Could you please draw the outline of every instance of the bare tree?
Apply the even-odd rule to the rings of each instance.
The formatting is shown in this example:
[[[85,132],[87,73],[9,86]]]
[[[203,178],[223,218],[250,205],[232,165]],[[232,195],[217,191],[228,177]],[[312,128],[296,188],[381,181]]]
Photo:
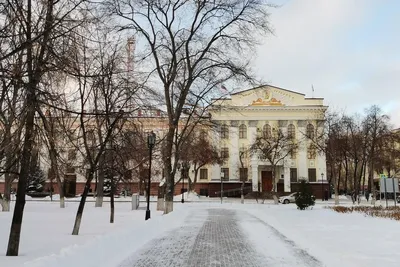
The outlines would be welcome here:
[[[179,138],[187,135],[178,132],[178,127],[185,105],[189,104],[193,107],[192,111],[207,106],[215,90],[225,81],[232,83],[252,80],[249,69],[250,61],[249,56],[253,54],[258,37],[271,32],[268,22],[269,15],[267,9],[271,6],[262,0],[251,0],[185,1],[181,0],[171,1],[164,0],[156,1],[109,0],[109,7],[121,22],[121,29],[135,30],[138,40],[143,40],[146,45],[146,49],[141,57],[146,63],[149,79],[155,81],[162,90],[168,117],[168,131],[166,135],[166,155],[164,165],[166,176],[166,204],[165,213],[172,212],[173,206],[174,182],[181,142]]]
[[[249,153],[247,149],[241,149],[239,152],[239,158],[240,166],[238,170],[239,172],[239,176],[241,183],[242,181],[241,190],[241,203],[244,204],[244,192],[245,182],[246,182],[248,178],[248,174],[247,169],[245,165],[245,161],[248,156],[248,152]],[[258,203],[258,200],[257,201]]]
[[[397,131],[391,131],[380,138],[377,152],[376,163],[376,173],[382,173],[387,172],[388,177],[396,177],[400,172],[400,167],[399,163],[400,155],[400,149],[398,145],[400,142],[400,137]]]
[[[0,193],[0,203],[2,206],[2,211],[9,211],[10,207],[11,189],[13,181],[16,180],[19,174],[19,160],[21,152],[24,122],[22,121],[24,104],[23,80],[26,70],[24,66],[24,53],[20,51],[0,60],[0,86],[1,90],[0,99],[0,160],[2,163],[0,166],[0,174],[4,174],[5,181],[4,196]],[[21,41],[21,26],[15,13],[11,8],[16,4],[13,1],[3,4],[0,10],[0,57],[10,52],[16,50]]]
[[[220,164],[221,160],[218,153],[218,149],[211,144],[206,133],[207,128],[203,128],[202,130],[192,133],[190,137],[187,138],[184,145],[182,145],[181,159],[184,161],[191,162],[194,172],[194,177],[192,182],[189,177],[189,191],[194,191],[197,181],[199,172],[201,168],[207,165]]]
[[[24,137],[20,162],[20,169],[18,177],[18,184],[17,197],[11,227],[7,252],[8,256],[18,256],[19,243],[25,200],[26,185],[35,135],[34,130],[34,118],[46,92],[42,89],[45,74],[54,71],[59,65],[59,58],[55,56],[60,40],[66,38],[72,28],[79,24],[81,20],[74,20],[71,16],[80,6],[83,1],[58,1],[48,0],[36,2],[31,0],[24,1],[14,0],[5,3],[0,10],[0,31],[2,38],[2,42],[0,54],[0,61],[7,60],[19,54],[21,55],[21,70],[22,76],[20,89],[24,104],[22,120]],[[12,64],[4,67],[16,66]]]
[[[318,153],[322,153],[326,155],[327,168],[329,183],[333,184],[335,195],[335,204],[338,205],[339,203],[339,191],[340,173],[342,161],[342,145],[343,141],[342,139],[343,125],[341,121],[341,117],[338,113],[332,112],[327,112],[323,111],[323,115],[322,113],[320,123],[323,123],[322,127],[317,127],[315,133],[312,138],[305,133],[303,133],[307,140],[311,141]]]
[[[39,108],[38,112],[41,119],[44,130],[43,138],[46,144],[47,149],[50,160],[50,171],[49,177],[51,185],[50,184],[50,189],[51,195],[53,190],[52,181],[55,177],[56,180],[60,198],[60,208],[65,208],[65,197],[64,186],[63,181],[61,177],[60,164],[61,159],[59,145],[61,142],[60,138],[64,136],[64,133],[60,132],[61,128],[58,123],[60,118],[56,115],[60,112],[54,109],[52,113],[49,108],[44,114]]]
[[[366,110],[367,114],[366,113],[365,123],[368,127],[370,129],[368,139],[369,140],[368,144],[368,152],[370,156],[369,159],[370,160],[369,165],[369,176],[371,187],[372,193],[372,197],[371,204],[374,205],[376,198],[376,192],[374,182],[375,163],[378,157],[377,153],[378,151],[379,141],[381,137],[387,136],[389,129],[388,120],[389,122],[389,116],[382,114],[382,110],[377,106],[373,106]]]
[[[271,165],[272,172],[273,186],[272,191],[275,204],[278,204],[277,189],[277,185],[278,179],[274,176],[276,176],[276,169],[279,164],[283,164],[285,159],[289,156],[292,152],[297,150],[299,146],[299,141],[296,141],[294,137],[284,134],[281,129],[278,129],[271,134],[265,134],[257,137],[253,144],[251,144],[250,151],[255,154],[263,158],[268,161]]]
[[[74,235],[78,235],[86,199],[95,173],[99,168],[99,163],[101,163],[108,144],[121,131],[124,114],[124,109],[129,107],[129,100],[135,93],[137,88],[131,84],[128,92],[125,76],[125,67],[122,63],[123,59],[120,39],[111,32],[103,31],[99,35],[93,34],[92,39],[80,37],[76,40],[76,48],[70,75],[73,77],[76,90],[73,94],[77,98],[73,98],[75,103],[79,103],[79,112],[75,113],[73,123],[79,126],[74,134],[77,137],[75,141],[75,147],[81,154],[87,167],[87,173],[85,186],[78,209],[72,233]],[[97,27],[104,26],[99,21]],[[93,30],[99,30],[98,27]],[[70,138],[72,142],[74,138]]]

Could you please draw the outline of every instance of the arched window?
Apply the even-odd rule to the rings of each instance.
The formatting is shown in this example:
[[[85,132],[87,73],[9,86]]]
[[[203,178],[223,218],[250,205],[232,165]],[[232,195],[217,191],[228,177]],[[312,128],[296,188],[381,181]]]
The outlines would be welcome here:
[[[246,139],[247,137],[247,128],[245,124],[243,124],[239,126],[239,138],[242,139]]]
[[[289,124],[288,127],[287,132],[288,130],[288,138],[293,139],[295,139],[295,126],[293,124]]]
[[[308,124],[306,130],[306,134],[307,138],[311,139],[312,141],[314,138],[314,126],[312,124]]]
[[[221,127],[221,139],[228,139],[229,137],[229,127],[225,124],[224,123]]]
[[[272,136],[271,127],[271,126],[267,124],[263,126],[263,137],[266,138],[270,138]]]

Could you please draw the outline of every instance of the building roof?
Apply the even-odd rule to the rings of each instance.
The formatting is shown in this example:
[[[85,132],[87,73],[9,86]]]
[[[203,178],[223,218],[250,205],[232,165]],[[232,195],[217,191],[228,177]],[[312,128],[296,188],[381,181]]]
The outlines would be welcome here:
[[[233,95],[234,95],[249,91],[263,87],[269,87],[274,88],[288,92],[293,93],[300,95],[305,96],[305,94],[294,91],[279,87],[267,84],[263,84],[265,85],[262,85],[248,89],[247,89],[233,93],[230,94]]]

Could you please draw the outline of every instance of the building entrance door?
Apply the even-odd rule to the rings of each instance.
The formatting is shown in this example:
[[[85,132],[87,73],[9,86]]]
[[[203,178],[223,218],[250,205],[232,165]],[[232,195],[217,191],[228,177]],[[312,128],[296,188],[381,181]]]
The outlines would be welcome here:
[[[271,192],[272,188],[273,188],[272,179],[272,171],[261,171],[262,189],[263,192]]]

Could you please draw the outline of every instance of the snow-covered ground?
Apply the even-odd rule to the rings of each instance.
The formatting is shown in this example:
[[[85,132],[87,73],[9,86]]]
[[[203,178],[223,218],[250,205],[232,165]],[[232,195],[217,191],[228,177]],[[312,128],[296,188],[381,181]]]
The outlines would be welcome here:
[[[259,204],[240,204],[240,200],[224,199],[224,203],[220,204],[217,199],[207,201],[189,202],[184,204],[174,203],[174,212],[165,216],[160,212],[155,211],[156,203],[151,203],[152,220],[144,221],[145,212],[143,208],[145,204],[141,202],[141,210],[131,211],[131,203],[116,202],[115,224],[109,224],[109,203],[105,203],[103,208],[94,208],[94,203],[87,203],[79,236],[72,236],[71,233],[78,202],[66,202],[66,209],[60,209],[58,202],[31,201],[27,202],[24,216],[19,257],[5,257],[12,212],[0,214],[0,266],[14,267],[19,266],[40,267],[94,266],[115,267],[150,241],[163,236],[175,229],[184,225],[189,214],[193,214],[193,210],[202,211],[215,208],[233,209],[242,212],[246,212],[267,226],[268,230],[259,225],[255,227],[249,227],[249,222],[238,216],[239,223],[254,249],[261,251],[269,249],[276,253],[277,257],[288,254],[283,246],[274,246],[274,239],[264,238],[268,232],[274,231],[298,248],[304,251],[328,267],[351,267],[355,266],[372,267],[381,266],[390,267],[398,266],[400,261],[400,222],[387,219],[365,217],[360,214],[339,214],[325,208],[320,201],[312,210],[299,211],[294,204],[285,205]],[[194,200],[199,197],[189,195],[186,199]]]

